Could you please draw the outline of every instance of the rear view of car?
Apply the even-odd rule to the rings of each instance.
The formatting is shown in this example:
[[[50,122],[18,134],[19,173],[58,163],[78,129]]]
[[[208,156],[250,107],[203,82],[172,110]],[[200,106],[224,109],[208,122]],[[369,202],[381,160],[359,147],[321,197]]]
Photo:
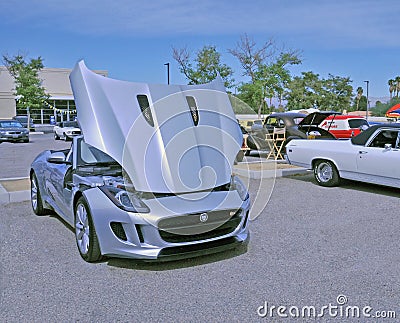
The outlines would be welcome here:
[[[356,116],[340,115],[331,115],[324,120],[320,125],[321,128],[328,131],[333,134],[336,138],[341,139],[347,139],[353,137],[357,135],[361,132],[369,127],[368,122],[364,118]]]

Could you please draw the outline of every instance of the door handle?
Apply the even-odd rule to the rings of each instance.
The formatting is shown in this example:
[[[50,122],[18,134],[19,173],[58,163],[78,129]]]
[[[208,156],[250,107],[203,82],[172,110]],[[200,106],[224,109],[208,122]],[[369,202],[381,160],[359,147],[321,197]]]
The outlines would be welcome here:
[[[359,151],[359,154],[367,154],[369,152],[365,151]]]

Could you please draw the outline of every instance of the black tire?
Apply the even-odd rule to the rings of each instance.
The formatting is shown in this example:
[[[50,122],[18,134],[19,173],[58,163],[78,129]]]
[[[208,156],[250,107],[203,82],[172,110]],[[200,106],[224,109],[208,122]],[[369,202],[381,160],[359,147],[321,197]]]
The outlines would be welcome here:
[[[31,186],[31,205],[34,213],[39,216],[47,214],[48,210],[44,208],[42,200],[39,186],[37,178],[35,174],[36,173],[32,173],[30,178]]]
[[[90,262],[95,262],[101,260],[102,257],[99,244],[97,234],[93,222],[90,210],[86,201],[85,197],[80,197],[77,202],[75,206],[74,218],[74,222],[75,236],[78,249],[81,256],[85,261]]]
[[[28,139],[26,139],[22,142],[27,143],[29,143],[30,140]]]
[[[240,150],[237,155],[235,161],[235,163],[242,162],[244,157],[244,151],[242,150]]]
[[[331,187],[336,186],[338,185],[340,181],[340,177],[336,167],[332,162],[325,160],[321,160],[316,162],[313,168],[314,176],[317,183],[322,186],[327,187]]]
[[[54,138],[55,140],[59,140],[60,138],[55,132],[54,134]]]

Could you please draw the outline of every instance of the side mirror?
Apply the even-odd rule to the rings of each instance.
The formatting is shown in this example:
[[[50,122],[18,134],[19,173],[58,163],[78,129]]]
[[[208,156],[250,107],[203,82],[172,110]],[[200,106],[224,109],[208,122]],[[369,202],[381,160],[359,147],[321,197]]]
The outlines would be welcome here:
[[[48,157],[47,158],[47,162],[51,163],[60,164],[67,164],[68,162],[66,160],[65,154],[61,152],[54,152]]]
[[[392,149],[392,145],[388,143],[387,142],[384,146],[384,149],[387,150],[391,150]]]

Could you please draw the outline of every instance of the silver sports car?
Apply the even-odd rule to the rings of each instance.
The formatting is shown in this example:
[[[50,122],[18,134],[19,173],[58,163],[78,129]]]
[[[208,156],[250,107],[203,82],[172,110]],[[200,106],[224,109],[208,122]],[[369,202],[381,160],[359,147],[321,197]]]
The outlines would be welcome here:
[[[53,210],[74,228],[78,249],[83,259],[90,262],[99,260],[104,256],[135,258],[147,260],[177,259],[215,252],[246,244],[249,238],[248,221],[250,202],[247,188],[239,178],[232,175],[232,166],[243,139],[221,80],[197,86],[157,85],[125,82],[99,76],[87,69],[82,60],[76,66],[70,76],[78,117],[83,136],[74,137],[70,150],[56,151],[44,151],[33,161],[30,172],[32,209],[38,215],[46,214],[48,210]]]

